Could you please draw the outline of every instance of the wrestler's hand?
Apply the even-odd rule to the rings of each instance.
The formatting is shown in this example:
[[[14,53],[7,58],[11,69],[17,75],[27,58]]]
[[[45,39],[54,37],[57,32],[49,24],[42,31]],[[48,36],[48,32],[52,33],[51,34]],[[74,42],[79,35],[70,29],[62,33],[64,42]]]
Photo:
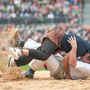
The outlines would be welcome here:
[[[78,49],[77,48],[77,42],[75,36],[73,38],[72,36],[68,38],[70,39],[67,41],[71,44],[72,48]]]

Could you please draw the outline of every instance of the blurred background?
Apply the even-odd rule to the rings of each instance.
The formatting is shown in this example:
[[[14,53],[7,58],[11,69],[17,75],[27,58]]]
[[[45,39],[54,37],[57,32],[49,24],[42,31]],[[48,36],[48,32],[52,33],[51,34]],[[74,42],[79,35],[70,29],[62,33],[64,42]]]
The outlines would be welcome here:
[[[0,0],[0,25],[4,25],[13,23],[14,25],[14,27],[18,28],[18,29],[23,40],[27,41],[27,38],[31,38],[39,43],[42,36],[49,31],[51,31],[57,26],[61,28],[69,33],[77,34],[90,42],[90,9],[89,10],[90,4],[90,0]]]
[[[22,39],[26,41],[28,38],[32,38],[34,40],[38,42],[40,42],[40,41],[44,34],[45,34],[51,31],[55,28],[58,27],[69,33],[76,34],[82,37],[88,41],[89,43],[90,41],[90,0],[0,0],[0,26],[4,26],[9,24],[13,24],[16,29],[17,27],[20,33],[20,37],[21,35]],[[7,42],[3,42],[3,47],[5,47],[6,43]],[[0,29],[0,33],[2,30],[3,29]]]

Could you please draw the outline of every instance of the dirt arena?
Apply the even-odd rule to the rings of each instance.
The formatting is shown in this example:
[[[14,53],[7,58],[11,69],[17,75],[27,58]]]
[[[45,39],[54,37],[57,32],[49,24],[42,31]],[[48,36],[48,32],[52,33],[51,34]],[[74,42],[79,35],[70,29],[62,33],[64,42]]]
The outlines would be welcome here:
[[[0,55],[1,56],[0,59],[0,90],[90,90],[90,78],[88,78],[85,80],[55,80],[54,78],[50,77],[49,72],[50,71],[39,71],[35,72],[35,74],[34,79],[28,79],[24,78],[21,74],[22,70],[21,72],[20,68],[8,68],[10,69],[5,68],[7,63],[7,53],[4,52],[4,56],[3,53],[2,55],[3,51]]]
[[[89,85],[90,81],[90,78],[89,78],[85,80],[56,80],[50,77],[49,75],[49,71],[38,71],[36,72],[34,77],[36,78],[32,79],[25,79],[22,75],[21,77],[20,70],[17,68],[14,68],[4,71],[3,75],[2,73],[0,74],[2,74],[0,80],[0,90],[90,90],[90,83]]]

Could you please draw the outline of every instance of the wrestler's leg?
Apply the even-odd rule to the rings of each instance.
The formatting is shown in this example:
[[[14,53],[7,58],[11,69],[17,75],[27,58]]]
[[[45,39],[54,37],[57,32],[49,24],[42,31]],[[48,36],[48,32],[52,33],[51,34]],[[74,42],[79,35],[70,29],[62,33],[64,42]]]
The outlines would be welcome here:
[[[90,77],[90,64],[80,61],[77,61],[77,64],[75,68],[71,67],[72,66],[69,67],[70,71],[71,78],[74,79],[87,79],[85,78]]]
[[[62,61],[63,57],[59,54],[53,55],[55,56],[51,55],[46,61],[42,61],[33,59],[29,64],[30,67],[35,71],[36,71],[41,68],[43,64],[47,64],[48,69],[52,72],[53,72],[57,69],[59,65],[57,61],[61,61],[60,60]],[[56,61],[56,59],[57,59],[57,60]]]
[[[43,65],[44,63],[45,65],[45,61],[41,61],[34,59],[29,63],[30,68],[35,71],[36,71],[42,67]]]
[[[23,75],[27,78],[33,78],[34,74],[34,72],[41,68],[43,65],[44,64],[46,64],[48,68],[50,71],[51,75],[53,75],[53,74],[57,69],[59,67],[59,63],[53,55],[52,55],[47,59],[49,60],[43,61],[36,60],[34,59],[32,60],[29,65],[31,67],[29,69],[23,72]]]
[[[36,71],[40,68],[42,68],[40,67],[44,64],[46,64],[50,72],[50,75],[56,79],[59,79],[64,78],[64,71],[62,63],[62,56],[58,54],[54,56],[52,55],[47,59],[49,60],[43,61],[35,60],[31,61],[29,65],[30,65],[31,69],[34,69],[32,70]],[[61,62],[60,63],[60,61],[61,61]]]
[[[33,59],[26,56],[22,55],[23,56],[20,56],[18,60],[14,60],[17,66],[17,67],[26,65],[27,64]]]
[[[48,39],[45,39],[45,40],[42,46],[41,45],[41,49],[35,49],[37,50],[33,49],[28,49],[30,50],[26,49],[28,50],[24,49],[20,50],[22,49],[19,49],[13,48],[15,49],[11,48],[9,48],[9,51],[11,55],[14,55],[12,56],[16,59],[18,59],[18,53],[20,55],[24,54],[23,55],[30,57],[34,59],[37,59],[43,61],[47,60],[52,53],[54,53],[57,47],[56,46],[53,42]]]
[[[43,64],[46,64],[48,68],[50,71],[50,72],[54,73],[52,72],[55,72],[59,65],[59,63],[53,55],[51,55],[46,61],[42,61],[36,60],[35,59],[30,62],[29,66],[35,71],[36,71],[41,68]]]
[[[32,61],[33,58],[32,58],[28,56],[22,55],[17,59],[15,59],[15,62],[18,67],[21,66],[25,65]],[[40,48],[37,48],[38,51]],[[13,48],[13,50],[14,50],[14,49]]]
[[[22,55],[18,58],[20,59],[15,60],[17,59],[14,59],[12,55],[8,55],[8,62],[7,67],[13,67],[17,66],[17,67],[26,65],[27,64],[33,59],[31,57],[31,59],[26,56]]]
[[[51,77],[54,77],[55,79],[64,79],[64,68],[63,68],[62,60],[60,60],[60,58],[58,58],[58,56],[55,57],[55,56],[51,56],[51,58],[49,58],[48,60],[46,60],[46,64],[49,70],[50,70],[50,75],[51,75]],[[59,60],[58,60],[59,59]]]

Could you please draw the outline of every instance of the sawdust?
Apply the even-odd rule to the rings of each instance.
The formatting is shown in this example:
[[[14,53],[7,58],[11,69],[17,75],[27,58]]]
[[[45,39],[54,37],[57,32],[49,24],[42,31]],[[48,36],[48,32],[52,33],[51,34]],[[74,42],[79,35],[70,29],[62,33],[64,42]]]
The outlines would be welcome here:
[[[14,67],[6,69],[1,66],[0,67],[1,74],[2,74],[0,79],[5,80],[3,81],[8,81],[17,80],[15,81],[19,80],[24,79],[24,75],[23,77],[22,72],[20,68],[16,67]]]
[[[26,80],[25,79],[21,79],[17,81],[18,80],[11,80],[5,81],[1,79],[3,81],[1,82],[0,80],[0,90],[90,90],[90,80],[85,79],[87,80],[79,80],[81,79],[77,80],[67,80],[69,79],[63,80],[56,80],[50,77],[49,73],[50,75],[50,72],[48,71],[37,71],[35,74],[34,79],[30,79]]]
[[[0,66],[0,71],[4,72],[2,73],[6,72],[6,68],[4,66]]]
[[[20,68],[14,67],[12,68],[10,68],[5,72],[4,73],[2,76],[2,79],[7,80],[11,80],[9,81],[14,80],[19,80],[24,78],[21,73],[22,71],[21,72]]]
[[[3,65],[3,61],[4,62],[5,62],[5,65],[8,60],[9,51],[8,53],[8,48],[11,46],[16,46],[16,37],[15,39],[16,36],[19,37],[18,32],[19,34],[18,30],[12,27],[13,28],[9,28],[7,24],[6,26],[0,25],[0,65]],[[23,76],[22,76],[20,68],[15,67],[13,68],[9,68],[7,69],[2,66],[0,66],[0,79],[6,81],[7,81],[11,80],[9,81],[14,80],[19,80],[23,78]],[[4,60],[4,58],[5,58],[7,61],[5,61]],[[8,58],[6,59],[6,56]]]
[[[16,47],[17,43],[16,44],[17,38],[18,40],[20,36],[19,35],[19,31],[16,29],[12,27],[13,28],[9,28],[7,24],[7,26],[0,25],[0,57],[8,56],[9,53],[8,52],[9,47]]]

